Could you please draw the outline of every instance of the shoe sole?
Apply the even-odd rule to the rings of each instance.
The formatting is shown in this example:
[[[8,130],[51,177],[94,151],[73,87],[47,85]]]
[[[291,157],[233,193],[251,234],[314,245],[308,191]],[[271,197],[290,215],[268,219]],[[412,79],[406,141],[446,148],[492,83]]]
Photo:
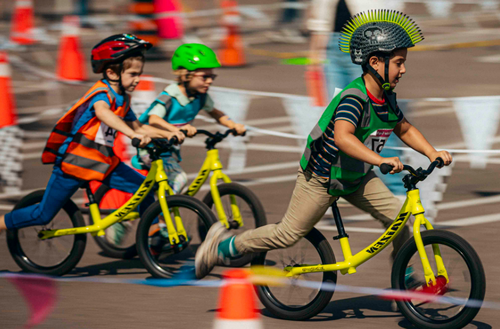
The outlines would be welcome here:
[[[208,245],[207,245],[206,241],[210,241],[216,234],[219,230],[226,229],[223,225],[222,223],[217,223],[213,225],[212,226],[207,233],[205,239],[200,246],[197,251],[195,257],[195,274],[197,279],[201,279],[206,276],[209,272],[202,277],[199,276],[200,268],[199,270],[200,264],[199,259],[197,256],[198,254],[203,255]]]

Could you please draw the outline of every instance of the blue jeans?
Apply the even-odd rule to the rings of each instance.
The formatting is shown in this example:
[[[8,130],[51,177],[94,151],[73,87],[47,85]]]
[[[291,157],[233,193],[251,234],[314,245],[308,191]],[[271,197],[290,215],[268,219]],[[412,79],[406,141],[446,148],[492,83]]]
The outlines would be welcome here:
[[[49,223],[64,205],[78,189],[86,183],[63,173],[59,166],[54,166],[52,174],[47,185],[46,190],[41,203],[13,211],[5,215],[5,223],[8,230],[37,225],[45,225]],[[112,188],[129,193],[135,193],[144,180],[144,176],[121,162],[103,181],[104,184]],[[149,193],[139,206],[140,215],[155,201],[153,193]]]
[[[352,81],[361,76],[362,72],[361,66],[352,63],[350,55],[340,51],[338,44],[340,33],[333,32],[330,36],[326,51],[327,61],[324,68],[326,81],[328,90],[328,102],[330,102],[334,94],[335,88],[343,89]]]

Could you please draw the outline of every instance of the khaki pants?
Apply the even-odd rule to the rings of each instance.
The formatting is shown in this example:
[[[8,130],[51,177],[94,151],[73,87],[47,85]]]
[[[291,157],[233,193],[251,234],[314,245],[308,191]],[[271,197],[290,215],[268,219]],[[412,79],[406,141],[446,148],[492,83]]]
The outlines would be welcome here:
[[[281,222],[246,231],[235,238],[235,246],[238,251],[244,253],[268,251],[274,249],[290,247],[304,237],[324,215],[328,207],[338,198],[328,194],[328,180],[313,176],[309,170],[303,171],[299,169],[297,181],[288,209]],[[390,226],[401,208],[401,202],[390,191],[374,172],[370,171],[364,178],[359,189],[350,195],[342,196],[348,201],[360,209],[370,214],[382,223],[385,228]],[[401,233],[393,240],[393,258],[402,245],[409,237],[409,230],[406,226]]]

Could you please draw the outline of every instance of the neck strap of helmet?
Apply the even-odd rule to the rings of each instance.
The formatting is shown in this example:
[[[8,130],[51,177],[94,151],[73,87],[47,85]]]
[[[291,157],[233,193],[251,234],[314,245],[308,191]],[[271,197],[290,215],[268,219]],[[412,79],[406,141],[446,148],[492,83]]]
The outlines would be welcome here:
[[[118,83],[119,88],[122,94],[125,92],[125,89],[122,84],[121,79],[121,75],[123,68],[123,62],[119,63],[119,70],[118,79],[112,79],[108,76],[106,71],[107,69],[104,70],[104,75],[105,77],[108,81]]]
[[[383,56],[385,62],[384,73],[385,79],[383,79],[381,75],[369,64],[365,64],[369,72],[370,72],[377,78],[380,83],[382,88],[384,91],[384,95],[386,100],[391,108],[395,111],[396,109],[396,93],[393,92],[389,81],[389,68],[390,54]]]

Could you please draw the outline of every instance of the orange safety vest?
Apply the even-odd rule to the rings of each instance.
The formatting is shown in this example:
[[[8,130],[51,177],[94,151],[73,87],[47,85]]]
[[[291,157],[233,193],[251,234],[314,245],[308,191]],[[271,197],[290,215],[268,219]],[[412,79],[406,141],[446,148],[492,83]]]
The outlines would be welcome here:
[[[102,122],[95,116],[87,122],[74,134],[71,133],[75,117],[79,110],[85,111],[87,106],[93,96],[105,92],[111,104],[110,110],[123,119],[130,108],[130,98],[126,93],[123,106],[117,107],[115,98],[109,86],[102,81],[99,81],[75,104],[71,108],[57,123],[49,137],[46,146],[42,155],[42,162],[45,164],[51,164],[55,163],[57,156],[62,157],[61,168],[64,173],[86,181],[95,180],[101,181],[120,163],[120,159],[115,155],[112,149],[116,135],[116,131]],[[60,148],[68,137],[73,138],[63,154],[59,153]]]

